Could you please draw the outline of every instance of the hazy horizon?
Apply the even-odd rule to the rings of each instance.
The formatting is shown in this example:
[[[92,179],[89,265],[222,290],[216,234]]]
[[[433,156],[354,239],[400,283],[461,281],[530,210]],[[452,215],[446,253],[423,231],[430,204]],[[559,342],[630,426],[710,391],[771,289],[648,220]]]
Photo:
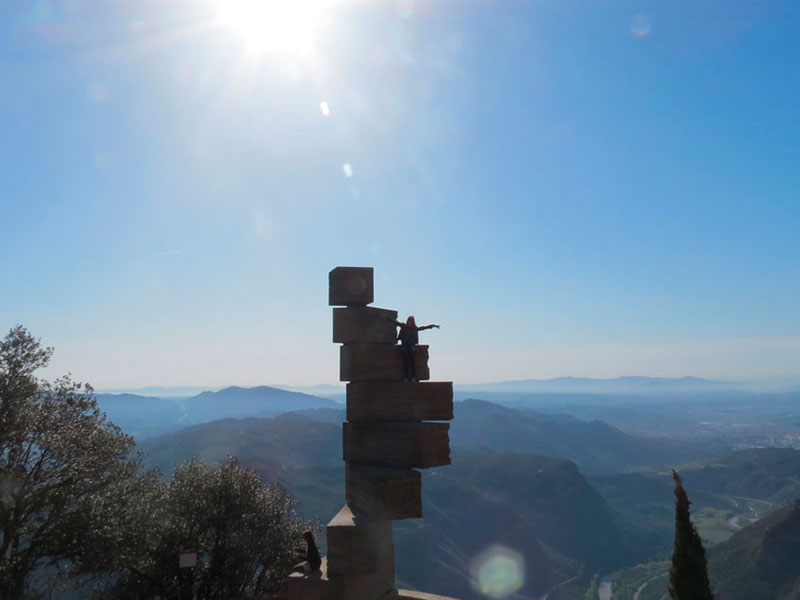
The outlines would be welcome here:
[[[454,382],[454,386],[461,389],[488,388],[504,384],[531,383],[553,383],[571,380],[607,383],[630,379],[665,379],[671,382],[699,379],[734,391],[771,392],[797,391],[800,386],[800,378],[776,378],[757,380],[729,380],[725,381],[694,377],[690,375],[674,378],[656,378],[638,375],[632,375],[610,378],[580,378],[567,375],[548,379],[537,379],[533,378],[517,380],[470,382]],[[269,387],[312,394],[318,391],[323,396],[333,392],[344,393],[346,382],[326,383],[319,383],[304,385],[292,385],[270,382],[263,382],[244,385],[235,382],[222,385],[150,385],[139,387],[94,387],[95,393],[108,394],[130,393],[139,395],[187,397],[205,391],[217,391],[231,387],[249,388],[258,387]]]
[[[732,352],[724,343],[707,343],[671,345],[545,348],[497,356],[492,364],[447,342],[444,329],[434,334],[443,343],[430,342],[432,379],[451,380],[461,384],[474,384],[535,379],[546,380],[567,377],[606,379],[633,376],[674,378],[691,377],[754,384],[787,381],[791,384],[800,383],[800,375],[792,371],[800,354],[800,340],[766,340],[743,343]],[[234,385],[250,387],[276,381],[283,386],[337,385],[338,381],[338,346],[324,339],[322,343],[309,344],[309,348],[294,347],[291,357],[271,357],[285,376],[268,377],[259,375],[258,363],[269,350],[252,343],[247,353],[219,357],[219,375],[210,376],[215,370],[205,360],[194,366],[177,343],[152,349],[141,349],[141,354],[132,358],[138,362],[149,364],[148,375],[139,369],[111,368],[111,357],[93,348],[85,349],[86,355],[66,357],[63,349],[43,337],[43,343],[56,346],[51,366],[41,372],[44,376],[53,378],[68,372],[98,388],[128,389],[154,386],[177,387],[181,386],[218,388]],[[180,376],[180,372],[199,371],[203,363],[209,367],[195,379]],[[651,368],[655,362],[687,367],[678,371],[673,368]],[[565,369],[582,362],[592,366],[570,370]],[[310,361],[315,365],[311,368],[304,368]],[[315,360],[309,360],[312,352],[316,353]]]

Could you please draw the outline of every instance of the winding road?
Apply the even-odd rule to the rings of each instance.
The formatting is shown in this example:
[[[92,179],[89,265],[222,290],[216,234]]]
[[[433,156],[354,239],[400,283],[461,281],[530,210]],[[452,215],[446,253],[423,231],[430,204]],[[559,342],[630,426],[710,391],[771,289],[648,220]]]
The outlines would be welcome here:
[[[637,589],[633,597],[633,600],[639,600],[640,594],[649,583],[654,580],[668,573],[669,572],[664,572],[656,575],[644,581]]]

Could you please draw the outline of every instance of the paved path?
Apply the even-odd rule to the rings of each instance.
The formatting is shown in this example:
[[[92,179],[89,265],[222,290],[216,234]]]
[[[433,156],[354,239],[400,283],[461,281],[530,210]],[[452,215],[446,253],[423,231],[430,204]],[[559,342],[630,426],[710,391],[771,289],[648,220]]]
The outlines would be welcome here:
[[[550,594],[560,587],[569,583],[577,579],[579,577],[575,576],[559,583],[550,588],[545,594],[537,600],[548,600]]]

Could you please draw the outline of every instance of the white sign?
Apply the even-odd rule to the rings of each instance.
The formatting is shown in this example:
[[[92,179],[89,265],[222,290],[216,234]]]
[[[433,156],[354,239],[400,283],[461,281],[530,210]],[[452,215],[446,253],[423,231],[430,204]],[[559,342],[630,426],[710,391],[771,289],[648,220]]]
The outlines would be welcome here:
[[[197,552],[190,550],[185,551],[181,551],[179,555],[179,568],[184,568],[195,567],[197,562]]]

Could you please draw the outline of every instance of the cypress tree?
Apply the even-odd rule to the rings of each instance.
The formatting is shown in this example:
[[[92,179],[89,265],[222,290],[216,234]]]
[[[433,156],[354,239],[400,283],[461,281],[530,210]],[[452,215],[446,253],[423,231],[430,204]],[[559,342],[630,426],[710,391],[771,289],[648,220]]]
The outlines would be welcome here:
[[[669,593],[672,600],[713,600],[708,577],[705,551],[700,537],[691,521],[689,507],[691,503],[682,485],[681,477],[673,470],[673,477],[675,481],[676,510],[675,521],[675,536],[670,577]]]

